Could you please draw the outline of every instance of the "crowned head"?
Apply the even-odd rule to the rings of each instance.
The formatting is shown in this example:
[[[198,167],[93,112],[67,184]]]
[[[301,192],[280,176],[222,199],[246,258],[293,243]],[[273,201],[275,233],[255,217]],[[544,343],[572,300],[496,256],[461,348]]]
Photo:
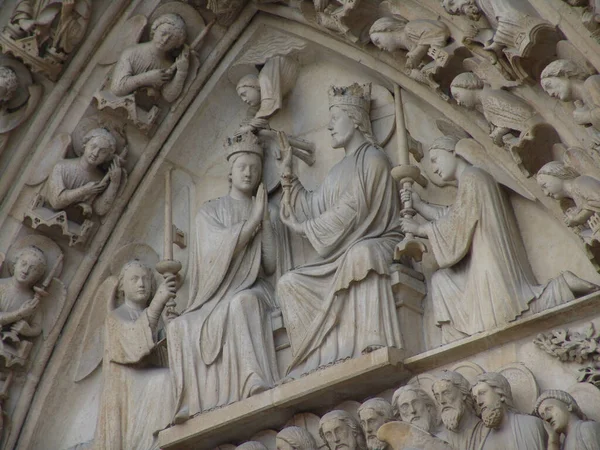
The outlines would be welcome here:
[[[329,92],[329,98],[330,120],[328,127],[331,133],[334,148],[338,148],[345,147],[351,140],[355,132],[360,132],[368,142],[375,143],[375,139],[372,132],[370,116],[371,90],[371,83],[363,84],[355,83],[349,86],[331,86]]]
[[[263,148],[255,134],[250,131],[237,136],[227,138],[225,146],[230,167],[229,179],[230,179],[232,193],[247,197],[251,197],[260,183],[262,176]]]

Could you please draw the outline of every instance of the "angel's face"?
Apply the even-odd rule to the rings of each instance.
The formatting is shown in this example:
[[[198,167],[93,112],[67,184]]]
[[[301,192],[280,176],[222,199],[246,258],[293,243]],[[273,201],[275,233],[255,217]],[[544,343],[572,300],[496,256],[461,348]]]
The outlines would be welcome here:
[[[571,82],[565,77],[546,77],[541,81],[541,85],[545,92],[552,97],[557,98],[564,102],[570,101],[573,99]]]
[[[45,272],[46,267],[46,263],[41,259],[39,255],[32,251],[24,251],[18,258],[15,264],[14,271],[14,277],[17,282],[29,286],[33,286],[41,279]]]
[[[242,100],[247,104],[252,107],[256,107],[260,104],[261,100],[261,94],[259,89],[253,87],[247,86],[242,86],[237,89],[238,94]]]
[[[459,87],[451,87],[452,98],[454,98],[458,105],[466,107],[468,109],[472,109],[476,107],[477,103],[477,98],[476,91]]]
[[[91,138],[85,145],[84,152],[84,157],[87,163],[93,166],[98,166],[106,162],[114,156],[115,150],[114,146],[107,140],[100,136]]]
[[[430,159],[431,165],[435,173],[444,181],[452,181],[456,179],[456,172],[458,164],[458,161],[455,155],[451,152],[440,149],[430,149]]]
[[[128,267],[123,276],[122,287],[125,299],[141,306],[145,307],[151,294],[151,272],[138,264],[135,264]]]
[[[541,174],[537,176],[537,181],[545,195],[554,199],[559,200],[565,198],[566,193],[564,192],[564,188],[563,181],[557,177],[550,175],[545,174]]]
[[[389,32],[375,32],[370,35],[371,40],[375,46],[384,51],[393,52],[399,50],[401,47],[399,40],[393,33]]]

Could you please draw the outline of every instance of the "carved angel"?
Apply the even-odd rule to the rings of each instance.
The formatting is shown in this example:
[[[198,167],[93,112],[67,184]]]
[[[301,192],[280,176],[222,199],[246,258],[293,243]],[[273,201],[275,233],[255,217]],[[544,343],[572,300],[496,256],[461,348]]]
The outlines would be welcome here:
[[[67,226],[62,234],[83,236],[85,230],[92,226],[91,219],[95,216],[105,216],[110,210],[115,200],[126,184],[127,174],[123,166],[126,154],[125,140],[118,129],[96,117],[91,117],[82,121],[73,134],[73,138],[65,133],[58,135],[52,142],[47,154],[47,160],[57,157],[66,157],[71,148],[77,157],[63,159],[55,162],[49,173],[35,174],[29,184],[34,185],[45,181],[44,187],[34,201],[33,210],[25,215],[31,219],[34,228],[42,224],[48,226],[56,225]],[[40,164],[40,172],[44,171],[51,161],[45,161]],[[67,221],[81,225],[82,230],[73,225],[69,230]]]
[[[6,56],[0,56],[0,151],[2,150],[7,141],[8,136],[11,131],[15,129],[29,118],[37,106],[41,97],[42,91],[42,87],[34,84],[29,70],[21,63],[13,59]]]
[[[214,22],[205,27],[201,16],[189,5],[174,2],[165,4],[158,10],[150,28],[150,38],[149,42],[137,43],[148,21],[144,16],[134,16],[128,23],[129,28],[115,43],[117,49],[111,47],[110,52],[120,55],[112,72],[110,80],[104,89],[95,94],[99,109],[124,109],[131,121],[142,130],[147,131],[155,124],[159,110],[157,105],[161,99],[169,103],[175,102],[189,83],[194,79],[200,62],[193,51],[204,39]],[[193,33],[203,29],[202,33],[192,43]],[[104,63],[111,64],[116,62],[111,55]],[[145,103],[151,105],[149,111],[142,107]],[[121,53],[118,48],[124,48]]]
[[[93,303],[84,337],[75,381],[81,381],[94,371],[101,361],[104,381],[95,439],[96,449],[157,449],[156,432],[168,425],[171,413],[171,385],[165,356],[157,346],[162,325],[160,318],[167,301],[175,296],[176,282],[174,274],[167,277],[157,290],[154,272],[146,261],[157,262],[158,256],[147,246],[136,245],[122,249],[116,256],[112,266],[112,274],[99,287]],[[133,258],[124,264],[127,257]]]
[[[64,305],[66,293],[65,287],[58,277],[62,268],[62,252],[58,246],[48,238],[32,235],[15,243],[9,251],[7,258],[11,277],[0,279],[0,357],[7,368],[13,365],[24,365],[32,346],[32,340],[43,332],[46,336],[52,329]]]

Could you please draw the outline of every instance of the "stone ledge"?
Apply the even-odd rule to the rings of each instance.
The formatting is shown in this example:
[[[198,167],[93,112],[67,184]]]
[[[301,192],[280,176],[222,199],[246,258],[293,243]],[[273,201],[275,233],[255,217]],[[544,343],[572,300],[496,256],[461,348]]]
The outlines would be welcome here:
[[[408,358],[404,360],[404,366],[410,371],[416,374],[428,371],[477,354],[488,350],[493,347],[499,346],[511,342],[579,320],[596,317],[600,312],[600,292],[595,292],[586,296],[533,315],[531,315],[490,331],[479,333],[472,336]]]
[[[396,386],[404,380],[410,378],[411,374],[404,369],[402,362],[405,356],[405,351],[393,348],[383,348],[363,356],[337,364],[231,405],[196,416],[185,423],[161,431],[159,435],[160,448],[164,450],[182,450],[186,449],[209,450],[222,443],[225,435],[230,442],[247,439],[258,431],[284,425],[295,413],[310,410],[326,410],[349,398],[360,398]]]

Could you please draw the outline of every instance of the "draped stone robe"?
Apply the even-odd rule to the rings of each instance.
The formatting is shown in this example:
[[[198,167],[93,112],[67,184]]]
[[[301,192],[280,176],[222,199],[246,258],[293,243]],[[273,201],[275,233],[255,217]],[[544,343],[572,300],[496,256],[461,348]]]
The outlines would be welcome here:
[[[577,421],[569,432],[565,439],[563,446],[563,450],[600,450],[600,423],[591,421],[585,421]]]
[[[153,367],[149,362],[149,356],[155,346],[157,337],[150,326],[146,310],[135,310],[124,304],[108,314],[105,323],[105,346],[102,369],[104,382],[94,445],[94,450],[151,450],[158,449],[156,433],[170,423],[172,401],[170,388],[169,371],[165,368]]]
[[[510,202],[491,175],[477,167],[468,167],[461,173],[456,199],[443,216],[425,226],[430,245],[440,268],[432,277],[431,293],[436,321],[439,326],[447,322],[458,331],[467,335],[491,329],[515,319],[529,308],[529,303],[536,298],[536,311],[548,308],[572,300],[574,297],[562,275],[552,280],[546,286],[537,284],[528,261],[524,246]]]
[[[482,450],[506,450],[510,449],[521,450],[547,450],[548,436],[542,420],[536,417],[529,415],[519,414],[512,411],[506,411],[503,421],[499,428],[490,430],[481,449]]]
[[[201,207],[196,217],[195,242],[192,255],[190,304],[181,316],[171,321],[167,327],[169,361],[176,403],[176,412],[187,410],[190,415],[241,400],[255,393],[272,387],[278,377],[270,316],[270,311],[274,305],[271,286],[264,279],[261,263],[261,232],[256,233],[244,249],[234,252],[243,226],[250,215],[252,199],[239,200],[226,196],[208,202]]]
[[[391,346],[400,348],[402,343],[389,275],[395,245],[402,237],[399,227],[399,202],[397,186],[391,177],[389,160],[382,150],[369,144],[365,144],[352,154],[347,155],[331,169],[321,186],[314,192],[307,192],[296,179],[292,188],[291,203],[297,217],[301,221],[307,238],[321,257],[320,261],[300,267],[285,274],[278,282],[277,292],[293,354],[293,360],[288,370],[294,376],[347,357],[358,357],[367,346]]]

